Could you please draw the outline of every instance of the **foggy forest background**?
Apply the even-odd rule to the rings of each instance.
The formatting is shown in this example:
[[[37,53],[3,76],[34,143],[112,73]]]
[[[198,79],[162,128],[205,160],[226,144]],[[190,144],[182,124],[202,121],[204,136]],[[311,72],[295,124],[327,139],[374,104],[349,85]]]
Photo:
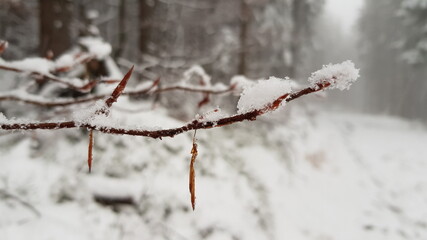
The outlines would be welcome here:
[[[326,0],[0,0],[0,240],[48,239],[79,240],[201,239],[212,240],[267,240],[282,239],[305,240],[379,240],[427,240],[427,147],[427,0],[365,0],[353,27],[344,26],[344,21],[328,11]],[[273,91],[283,97],[282,86],[289,83],[294,94],[307,88],[311,93],[262,116],[247,115],[246,121],[228,126],[218,124],[219,116],[232,118],[243,112],[239,107],[246,90],[265,84],[267,91],[245,96],[246,103],[257,104],[256,113],[265,113],[264,108],[275,109],[278,105],[270,105]],[[360,79],[347,91],[314,91],[307,81],[312,73],[331,63],[354,81],[359,73],[347,59],[360,71]],[[193,123],[204,124],[210,118],[215,128],[181,133],[173,138],[142,137],[109,134],[101,129],[126,128],[141,132],[158,132],[185,127]],[[112,107],[101,100],[109,97],[118,83],[134,64],[134,71],[122,95]],[[191,175],[196,179],[197,207],[190,203]],[[198,155],[193,166],[194,144],[198,145]],[[58,129],[58,121],[65,127],[73,125],[71,129]],[[50,130],[29,130],[48,125]]]
[[[337,97],[346,108],[399,116],[415,119],[427,119],[424,104],[427,100],[426,61],[426,31],[427,8],[422,1],[398,0],[366,1],[357,23],[349,32],[343,32],[338,19],[333,16],[323,14],[324,1],[273,0],[249,1],[172,0],[150,1],[123,0],[117,1],[51,1],[47,0],[33,1],[14,1],[2,0],[0,10],[0,35],[10,43],[10,48],[2,57],[8,60],[21,59],[30,56],[45,56],[50,49],[56,57],[70,49],[76,43],[77,37],[88,33],[86,28],[92,24],[99,28],[99,34],[114,47],[113,58],[122,67],[126,67],[135,62],[141,67],[142,77],[151,78],[159,75],[171,82],[180,72],[195,64],[201,65],[217,82],[226,81],[232,76],[239,74],[255,79],[273,75],[301,79],[307,78],[309,73],[324,64],[349,59],[356,61],[362,69],[362,80],[350,97]]]

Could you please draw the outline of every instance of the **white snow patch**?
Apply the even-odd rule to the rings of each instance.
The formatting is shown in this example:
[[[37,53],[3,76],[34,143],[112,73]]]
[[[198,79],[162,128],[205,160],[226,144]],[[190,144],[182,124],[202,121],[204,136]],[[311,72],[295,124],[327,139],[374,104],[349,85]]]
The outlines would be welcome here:
[[[201,84],[204,85],[211,85],[211,78],[200,65],[194,65],[183,73],[184,78],[183,81],[184,82],[189,82],[191,78],[195,75],[200,77],[202,82]]]
[[[332,89],[337,88],[341,90],[345,90],[350,88],[351,84],[356,81],[359,77],[359,69],[356,69],[354,63],[349,60],[339,64],[332,64],[324,65],[322,69],[314,72],[308,80],[314,88],[316,84],[330,82],[331,84],[330,88]]]
[[[75,61],[74,57],[70,54],[64,54],[59,57],[59,58],[55,60],[55,64],[57,68],[68,67],[70,67],[74,65]]]
[[[43,58],[27,58],[22,60],[14,61],[7,62],[0,58],[0,64],[5,66],[8,67],[20,69],[20,70],[30,72],[35,72],[43,74],[48,75],[52,69],[54,69],[55,64],[51,61],[47,59]]]
[[[79,40],[80,44],[81,44],[87,48],[89,53],[94,54],[94,56],[98,59],[103,59],[110,55],[112,50],[112,49],[111,45],[103,41],[102,39],[94,37],[84,37]]]
[[[234,84],[234,89],[233,93],[236,95],[240,95],[244,89],[253,85],[256,83],[254,80],[249,79],[246,77],[242,75],[238,75],[233,77],[232,78],[230,81],[230,85],[233,86]]]
[[[271,77],[267,80],[260,80],[256,83],[244,89],[241,95],[237,106],[239,114],[245,113],[253,110],[260,109],[266,106],[271,103],[278,98],[282,96],[291,92],[291,85],[288,79],[282,79],[274,77]]]

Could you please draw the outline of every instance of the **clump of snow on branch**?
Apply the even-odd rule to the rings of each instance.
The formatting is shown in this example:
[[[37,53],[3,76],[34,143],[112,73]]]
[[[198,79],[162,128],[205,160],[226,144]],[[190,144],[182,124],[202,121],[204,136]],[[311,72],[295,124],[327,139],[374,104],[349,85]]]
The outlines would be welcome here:
[[[274,77],[271,77],[267,80],[259,80],[254,84],[248,87],[245,87],[241,95],[237,106],[239,114],[245,113],[251,111],[262,108],[273,102],[280,97],[291,92],[291,85],[289,79],[282,79]]]
[[[47,59],[43,58],[38,58],[34,57],[36,58],[28,58],[21,60],[15,61],[11,61],[7,62],[2,59],[0,59],[0,64],[6,67],[14,68],[29,72],[35,72],[47,75],[55,68],[55,64],[51,61]]]
[[[112,50],[112,49],[111,45],[105,42],[100,38],[94,37],[82,37],[84,38],[80,38],[79,43],[86,48],[88,52],[92,54],[98,59],[103,59],[107,57],[111,54]]]
[[[233,93],[236,95],[240,95],[241,93],[244,89],[253,85],[256,83],[254,80],[249,79],[246,77],[242,75],[236,75],[238,76],[234,76],[230,81],[230,85],[235,87]]]
[[[74,65],[76,61],[75,62],[75,57],[74,57],[70,54],[62,54],[55,62],[57,67],[67,67],[72,66]]]
[[[183,81],[188,83],[192,78],[193,76],[197,76],[200,77],[201,83],[201,85],[210,85],[211,83],[211,78],[200,65],[194,65],[183,73],[184,78]]]
[[[317,87],[317,84],[327,83],[331,83],[330,89],[339,88],[337,89],[344,90],[349,89],[352,83],[356,81],[359,77],[359,69],[356,69],[354,63],[349,60],[339,64],[334,64],[324,65],[322,69],[314,72],[308,80],[313,87]]]
[[[195,65],[186,70],[183,74],[183,79],[176,85],[179,87],[183,87],[195,90],[203,90],[220,91],[224,91],[228,89],[229,88],[222,83],[216,83],[212,86],[211,79],[211,78],[206,72],[200,65]]]
[[[71,67],[88,57],[89,56],[85,54],[81,54],[81,56],[74,56],[71,54],[64,54],[54,61],[44,58],[36,57],[13,61],[6,61],[0,58],[0,65],[11,68],[17,69],[25,72],[36,73],[42,74],[47,76],[51,76],[50,74],[56,70],[56,69],[67,68]]]

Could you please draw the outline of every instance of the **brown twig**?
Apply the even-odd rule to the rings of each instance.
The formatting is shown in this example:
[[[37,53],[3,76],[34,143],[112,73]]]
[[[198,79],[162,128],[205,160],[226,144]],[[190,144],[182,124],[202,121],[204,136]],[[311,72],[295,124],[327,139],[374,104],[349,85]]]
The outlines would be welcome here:
[[[152,92],[157,93],[172,91],[180,90],[181,91],[191,92],[208,94],[212,94],[216,95],[221,94],[228,93],[235,89],[235,85],[231,85],[226,89],[221,90],[217,90],[206,88],[196,88],[180,86],[172,86],[159,89],[158,89]]]
[[[94,141],[93,134],[93,130],[91,130],[93,129],[89,130],[89,136],[88,153],[88,162],[87,160],[88,165],[89,173],[91,173],[93,157],[93,149]]]
[[[55,69],[53,72],[55,73],[59,73],[68,72],[76,67],[76,66],[87,63],[93,59],[94,59],[94,57],[93,55],[89,55],[82,57],[81,56],[81,54],[75,54],[76,58],[77,58],[81,57],[78,61],[75,61],[72,65],[68,66],[64,66],[56,68]]]
[[[129,79],[132,74],[134,67],[133,65],[128,72],[126,74],[122,80],[117,86],[111,95],[105,102],[107,108],[110,108],[114,102],[116,102],[118,98],[123,92],[127,84]]]
[[[75,121],[55,122],[29,123],[6,123],[0,124],[0,129],[5,130],[29,130],[42,129],[51,130],[71,128],[83,128],[94,129],[101,132],[109,134],[117,134],[124,135],[141,136],[155,138],[172,137],[189,131],[201,129],[206,129],[228,125],[247,120],[251,121],[256,120],[256,118],[268,112],[276,110],[282,102],[289,102],[305,95],[320,91],[330,86],[329,82],[318,83],[316,86],[306,88],[294,93],[284,95],[277,98],[270,104],[260,109],[258,109],[248,112],[228,117],[222,118],[216,121],[203,121],[195,120],[181,127],[161,130],[141,130],[137,128],[133,129],[120,128],[107,126],[103,126],[90,123],[84,123]]]
[[[0,96],[0,101],[15,101],[38,106],[43,107],[60,107],[80,104],[89,102],[93,102],[110,96],[110,94],[103,94],[71,99],[61,100],[52,101],[49,99],[42,100],[40,97],[36,96],[33,99],[29,98],[25,98],[11,94],[12,95],[6,95]],[[188,92],[199,93],[217,95],[228,93],[233,91],[235,87],[232,84],[229,88],[222,90],[216,90],[212,89],[210,90],[206,88],[200,89],[188,87],[174,86],[162,88],[157,88],[153,90],[159,83],[160,79],[157,79],[152,85],[146,88],[142,89],[126,91],[122,93],[122,95],[135,96],[150,94],[157,94],[162,92],[175,91],[186,91]],[[117,82],[119,80],[105,80],[110,81],[109,83]]]
[[[71,89],[82,92],[87,92],[94,88],[97,84],[110,84],[115,83],[118,81],[116,80],[105,80],[91,81],[84,85],[80,86],[75,85],[71,83],[64,79],[55,76],[50,74],[44,74],[39,72],[33,71],[29,71],[29,74],[31,76],[38,80],[46,80],[58,83],[63,85]],[[0,69],[19,73],[23,73],[28,72],[22,69],[7,66],[3,65],[0,65]]]
[[[192,148],[191,153],[192,157],[191,155],[189,174],[189,189],[191,197],[191,203],[193,211],[195,210],[196,191],[195,182],[195,173],[194,166],[198,153],[196,139],[196,131],[194,132]]]

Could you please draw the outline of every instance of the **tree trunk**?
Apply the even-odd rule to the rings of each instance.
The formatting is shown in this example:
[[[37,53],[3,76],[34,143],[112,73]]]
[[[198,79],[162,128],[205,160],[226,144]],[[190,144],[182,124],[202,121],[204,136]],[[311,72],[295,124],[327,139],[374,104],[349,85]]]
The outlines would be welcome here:
[[[306,23],[307,13],[305,5],[306,5],[305,0],[293,0],[292,5],[292,18],[293,28],[291,38],[291,45],[290,49],[292,62],[291,60],[288,67],[289,71],[289,77],[294,78],[298,78],[298,68],[302,63],[302,49],[304,45],[303,40],[304,42],[304,32],[306,28]]]
[[[153,16],[156,4],[157,4],[156,1],[152,1],[140,0],[140,4],[139,9],[140,7],[139,16],[140,20],[139,25],[140,34],[139,41],[139,47],[140,53],[144,54],[148,52],[148,45],[150,40],[152,25],[152,16]]]
[[[126,0],[120,0],[119,5],[118,25],[119,29],[118,38],[118,45],[116,50],[114,54],[115,59],[116,59],[122,56],[124,48],[125,48],[126,36]]]
[[[48,51],[52,51],[55,56],[59,55],[70,48],[72,44],[71,39],[70,29],[70,25],[72,18],[72,14],[73,8],[72,1],[68,0],[39,0],[39,8],[40,20],[39,24],[40,28],[40,37],[39,48],[41,56],[45,56]]]
[[[240,3],[240,29],[239,40],[240,48],[239,46],[238,68],[238,72],[236,72],[240,75],[246,75],[247,73],[247,66],[248,44],[249,17],[250,13],[249,11],[249,7],[245,0],[241,0]]]

